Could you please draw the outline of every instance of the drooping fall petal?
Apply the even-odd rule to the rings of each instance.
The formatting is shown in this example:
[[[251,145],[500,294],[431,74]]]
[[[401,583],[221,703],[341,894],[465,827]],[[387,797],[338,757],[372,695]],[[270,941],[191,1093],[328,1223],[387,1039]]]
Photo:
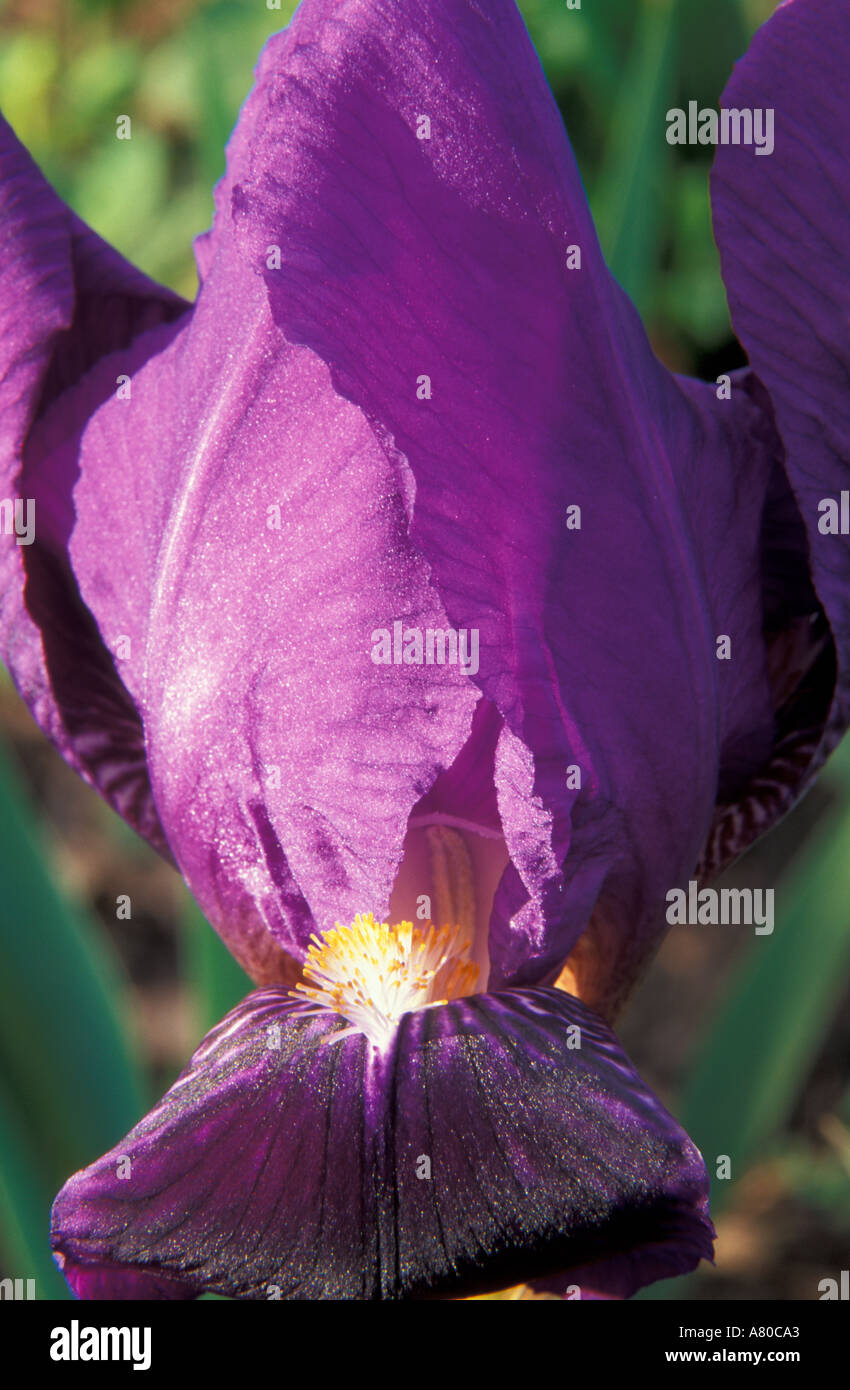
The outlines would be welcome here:
[[[150,841],[167,852],[151,797],[138,715],[92,618],[82,602],[68,564],[67,545],[73,522],[71,494],[76,474],[76,441],[88,417],[117,383],[104,379],[100,396],[79,387],[87,372],[105,354],[121,346],[138,361],[140,340],[152,351],[171,330],[166,326],[187,307],[176,296],[150,282],[95,236],[54,194],[5,121],[0,117],[0,386],[0,496],[9,503],[19,502],[21,520],[32,517],[33,533],[24,543],[7,530],[0,539],[0,651],[33,715],[68,762],[88,780]]]
[[[54,1206],[51,1239],[72,1289],[81,1297],[139,1297],[147,1282],[155,1298],[214,1291],[242,1298],[420,1298],[481,1291],[580,1268],[589,1289],[623,1297],[659,1277],[685,1272],[712,1253],[712,1229],[707,1217],[707,1175],[696,1149],[637,1076],[602,1020],[560,990],[535,989],[476,996],[405,1015],[390,1047],[376,1052],[361,1034],[331,1039],[340,1019],[309,1017],[279,988],[253,993],[211,1032],[162,1102],[109,1154],[68,1181]]]

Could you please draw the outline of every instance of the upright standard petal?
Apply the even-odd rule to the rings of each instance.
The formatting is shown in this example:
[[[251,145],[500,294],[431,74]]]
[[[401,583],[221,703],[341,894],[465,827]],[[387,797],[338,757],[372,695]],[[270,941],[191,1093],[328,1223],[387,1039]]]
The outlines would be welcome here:
[[[406,1014],[390,1046],[376,1051],[361,1034],[332,1036],[339,1019],[309,1016],[279,988],[253,993],[211,1032],[161,1103],[109,1154],[68,1181],[54,1205],[51,1240],[70,1286],[80,1297],[187,1297],[207,1290],[249,1299],[300,1298],[406,1299],[460,1295],[577,1270],[593,1291],[624,1297],[655,1279],[685,1272],[711,1255],[713,1231],[707,1217],[707,1175],[697,1150],[639,1079],[603,1022],[559,990],[535,989],[476,996]]]
[[[770,756],[774,721],[763,645],[759,529],[776,443],[769,417],[743,386],[721,403],[710,388],[677,382],[655,361],[635,314],[604,266],[561,120],[513,1],[438,0],[425,8],[411,0],[305,0],[292,25],[266,52],[230,198],[246,259],[263,274],[275,318],[290,340],[308,345],[328,364],[338,389],[362,409],[407,477],[414,502],[411,534],[454,628],[480,631],[480,670],[471,678],[505,721],[495,762],[500,812],[510,857],[490,926],[495,982],[550,979],[595,916],[582,958],[585,986],[601,1007],[614,1008],[656,938],[667,889],[690,876],[708,831],[720,782],[741,791]]]
[[[4,227],[0,253],[0,504],[3,510],[0,573],[0,652],[35,718],[68,761],[159,849],[166,848],[150,794],[139,718],[90,613],[81,602],[67,560],[67,542],[73,523],[71,493],[76,475],[76,443],[85,418],[118,383],[104,379],[100,396],[80,387],[85,374],[105,354],[119,348],[137,363],[140,340],[154,346],[149,331],[176,318],[187,306],[134,270],[78,220],[51,190],[7,124],[0,117],[0,218]]]
[[[156,801],[173,853],[207,915],[257,983],[293,979],[312,935],[367,909],[386,916],[411,809],[463,747],[479,695],[457,668],[400,664],[392,678],[373,660],[374,634],[402,622],[422,630],[447,626],[427,568],[409,543],[406,489],[363,412],[335,394],[326,365],[306,348],[292,347],[274,324],[261,279],[234,254],[232,232],[218,224],[192,321],[134,376],[132,401],[108,400],[82,433],[72,561],[82,592],[109,644],[122,632],[132,639],[124,677],[142,714]]]
[[[828,662],[820,680],[835,694],[826,728],[814,729],[801,783],[811,778],[850,722],[850,363],[850,260],[847,241],[850,218],[850,131],[846,107],[846,83],[850,57],[850,11],[844,0],[786,0],[756,35],[724,93],[721,106],[761,132],[762,148],[732,143],[719,146],[712,175],[714,224],[735,329],[772,401],[785,452],[784,467],[805,528],[802,544],[820,602],[826,611],[837,654],[837,682],[829,683]],[[810,641],[804,669],[814,672],[815,645]],[[801,631],[797,657],[806,652]]]

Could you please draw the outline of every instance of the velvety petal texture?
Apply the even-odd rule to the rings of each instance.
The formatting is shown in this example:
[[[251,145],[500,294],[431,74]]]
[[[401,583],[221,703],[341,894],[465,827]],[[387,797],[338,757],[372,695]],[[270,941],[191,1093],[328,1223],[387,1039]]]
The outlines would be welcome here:
[[[452,625],[480,632],[480,670],[471,679],[505,721],[495,763],[499,810],[511,859],[492,915],[490,951],[495,984],[549,979],[596,914],[594,999],[614,1008],[657,936],[665,893],[691,873],[709,829],[721,780],[740,791],[771,755],[773,715],[762,635],[759,532],[770,473],[778,445],[769,416],[743,387],[721,402],[712,388],[676,381],[654,359],[637,317],[604,266],[563,125],[513,1],[416,4],[411,0],[314,0],[266,50],[252,101],[252,135],[230,195],[244,256],[264,278],[275,320],[290,340],[306,344],[329,365],[336,388],[362,409],[407,479],[413,503],[411,539],[425,559]],[[723,635],[730,639],[730,660],[716,656]]]
[[[378,1052],[359,1034],[332,1040],[342,1021],[333,1015],[309,1016],[282,991],[272,987],[253,993],[211,1032],[161,1103],[109,1154],[68,1181],[53,1207],[52,1244],[72,1288],[81,1297],[135,1298],[148,1280],[153,1298],[212,1291],[243,1298],[424,1298],[482,1291],[581,1267],[583,1281],[595,1291],[625,1297],[647,1282],[689,1270],[711,1254],[713,1232],[707,1216],[707,1175],[698,1152],[637,1076],[602,1020],[560,990],[536,989],[477,996],[406,1014],[388,1050]]]
[[[803,522],[811,571],[819,599],[825,608],[838,656],[838,677],[829,723],[813,749],[806,776],[815,772],[850,721],[850,546],[846,505],[841,522],[841,491],[850,488],[850,260],[848,256],[848,217],[850,213],[850,125],[847,118],[846,78],[850,61],[850,10],[844,0],[786,0],[756,35],[746,56],[739,62],[722,99],[723,107],[773,112],[774,150],[770,156],[754,157],[751,147],[730,145],[718,148],[712,179],[714,223],[734,327],[770,397],[785,449],[785,470]],[[830,524],[829,503],[838,523]]]
[[[75,388],[102,355],[120,346],[139,358],[138,343],[147,330],[176,318],[186,307],[176,296],[150,282],[96,237],[55,195],[5,121],[0,118],[0,414],[0,499],[18,514],[14,531],[5,518],[0,543],[0,653],[34,716],[65,758],[159,849],[166,848],[150,793],[139,717],[91,615],[82,602],[67,560],[67,542],[73,523],[71,493],[76,476],[76,443],[81,427],[103,398]],[[103,381],[103,395],[116,390],[115,378]]]

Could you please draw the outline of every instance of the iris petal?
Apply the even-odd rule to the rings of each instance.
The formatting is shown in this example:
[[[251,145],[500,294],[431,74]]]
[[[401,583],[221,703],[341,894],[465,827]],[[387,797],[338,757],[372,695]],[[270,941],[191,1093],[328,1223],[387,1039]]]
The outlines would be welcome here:
[[[306,349],[291,347],[273,324],[261,282],[233,254],[223,234],[190,323],[135,375],[131,401],[111,400],[92,418],[82,438],[72,560],[82,591],[104,633],[129,633],[133,643],[126,676],[142,713],[156,803],[175,856],[208,917],[257,983],[289,978],[285,960],[301,959],[312,933],[352,919],[363,905],[385,916],[410,810],[465,743],[478,694],[455,666],[379,666],[372,660],[373,632],[400,620],[425,629],[446,624],[426,568],[409,544],[407,512],[395,469],[362,413],[334,393],[326,366]],[[108,551],[102,546],[105,525],[114,539]]]
[[[847,330],[850,290],[847,249],[847,223],[850,206],[850,140],[846,110],[846,75],[850,61],[850,13],[842,0],[794,0],[781,6],[757,33],[747,54],[738,64],[721,101],[726,108],[770,113],[774,123],[773,154],[756,156],[751,145],[719,146],[711,179],[714,226],[735,329],[771,399],[785,450],[784,466],[803,521],[814,587],[828,617],[838,657],[838,678],[826,729],[813,726],[808,758],[798,772],[798,792],[811,779],[850,721],[850,546],[845,535],[821,533],[821,502],[831,498],[837,511],[850,464],[850,349]],[[819,659],[818,645],[812,645],[810,667]]]
[[[187,306],[176,296],[149,281],[101,241],[54,194],[5,121],[0,116],[0,219],[3,225],[0,272],[0,496],[34,505],[34,539],[24,546],[4,535],[0,565],[0,652],[34,717],[70,764],[97,787],[111,804],[160,850],[168,853],[150,793],[139,716],[90,613],[81,601],[68,563],[67,544],[73,523],[72,490],[76,475],[76,442],[85,419],[116,386],[115,377],[99,379],[100,391],[76,391],[88,370],[116,347],[138,361],[140,341],[153,350],[156,326],[177,318]]]
[[[52,1240],[73,1290],[82,1296],[133,1297],[141,1275],[194,1293],[208,1290],[243,1298],[408,1298],[461,1295],[580,1269],[588,1288],[625,1297],[650,1280],[689,1270],[712,1253],[705,1166],[693,1145],[635,1073],[605,1024],[562,991],[541,989],[476,996],[404,1015],[391,1046],[379,1053],[359,1033],[332,1040],[341,1021],[333,1015],[305,1017],[280,988],[253,993],[208,1036],[171,1090],[115,1151],[68,1181],[54,1206]]]
[[[513,0],[361,3],[313,0],[267,51],[257,98],[263,105],[231,195],[243,253],[264,279],[275,319],[290,340],[306,344],[329,365],[336,388],[360,407],[403,461],[414,497],[411,539],[425,559],[453,627],[480,630],[480,670],[472,679],[506,722],[496,763],[499,809],[512,859],[492,921],[491,960],[499,984],[549,980],[596,912],[610,925],[595,995],[620,997],[657,936],[667,889],[689,877],[708,831],[721,774],[742,783],[769,757],[773,726],[761,630],[759,526],[777,439],[764,412],[744,389],[719,402],[714,389],[677,381],[654,358],[636,314],[604,266],[578,172],[556,107]],[[715,644],[724,633],[731,639],[732,661],[718,661]],[[268,244],[282,247],[280,268],[265,265]],[[581,528],[566,524],[572,506],[581,508]]]

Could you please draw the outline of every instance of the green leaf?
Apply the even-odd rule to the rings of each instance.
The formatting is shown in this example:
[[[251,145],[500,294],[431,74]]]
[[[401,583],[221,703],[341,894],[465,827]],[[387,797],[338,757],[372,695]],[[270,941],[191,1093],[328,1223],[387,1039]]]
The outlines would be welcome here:
[[[198,1027],[202,1033],[206,1033],[254,988],[253,983],[226,948],[193,899],[187,894],[186,905],[181,917],[183,933],[186,972],[195,994]]]
[[[711,1172],[717,1154],[729,1154],[734,1178],[739,1178],[762,1144],[776,1134],[786,1120],[817,1053],[844,988],[850,956],[850,796],[844,794],[834,815],[777,890],[777,918],[773,934],[755,939],[703,1045],[678,1113],[684,1125],[704,1154]],[[826,780],[846,786],[850,780],[850,740],[845,740],[825,774]],[[728,1197],[729,1183],[714,1183],[713,1206],[717,1211]]]
[[[45,865],[31,813],[5,756],[0,750],[0,875],[4,889],[0,903],[0,1064],[14,1103],[27,1119],[27,1133],[36,1150],[46,1155],[47,1176],[54,1184],[113,1145],[137,1120],[144,1109],[144,1089],[116,1003],[120,989],[117,972],[110,962],[106,943],[58,891]]]
[[[716,106],[732,72],[733,65],[744,52],[748,43],[750,28],[742,0],[713,0],[709,5],[703,0],[679,0],[679,43],[677,105],[695,99],[701,107]]]
[[[712,1176],[718,1154],[731,1157],[732,1181],[712,1181],[712,1214],[720,1214],[749,1165],[775,1140],[789,1116],[844,992],[850,953],[850,740],[846,738],[823,773],[823,782],[838,792],[836,809],[776,890],[777,915],[773,935],[756,938],[709,1028],[682,1099],[674,1111],[703,1154]],[[643,1301],[690,1298],[697,1275],[657,1283],[635,1295]]]
[[[605,40],[600,44],[594,43],[587,10],[567,11],[563,0],[520,0],[519,7],[551,87],[556,94],[566,82],[578,80],[589,69],[595,77],[608,82],[614,81],[615,65],[611,60],[610,44]]]
[[[282,0],[280,9],[273,10],[240,0],[220,0],[197,9],[186,33],[198,69],[198,89],[202,123],[197,132],[199,143],[197,153],[201,175],[210,186],[223,175],[225,166],[225,148],[240,108],[252,86],[252,75],[266,38],[288,25],[296,6],[296,0]]]
[[[5,29],[0,54],[0,89],[3,95],[3,113],[21,139],[37,157],[51,144],[49,113],[50,96],[61,64],[61,56],[56,38],[48,32]]]
[[[36,1299],[61,1299],[70,1297],[67,1287],[52,1258],[48,1240],[50,1206],[54,1192],[45,1174],[38,1154],[26,1133],[24,1124],[10,1096],[0,1086],[0,1253],[3,1277],[35,1280]]]
[[[168,200],[168,151],[163,136],[146,128],[132,112],[132,135],[130,139],[118,140],[114,116],[105,126],[98,143],[80,163],[70,192],[73,206],[80,216],[102,236],[143,269],[147,270],[147,243]]]
[[[600,239],[611,272],[643,313],[652,302],[660,258],[661,238],[666,202],[670,149],[666,139],[666,113],[674,87],[675,7],[673,0],[655,0],[642,6],[630,59],[626,68],[621,97],[612,116],[609,141],[594,204]]]
[[[717,251],[712,232],[707,163],[688,164],[678,163],[675,171],[670,262],[660,283],[658,301],[667,318],[685,331],[702,346],[711,348],[722,344],[730,335],[729,316]]]

